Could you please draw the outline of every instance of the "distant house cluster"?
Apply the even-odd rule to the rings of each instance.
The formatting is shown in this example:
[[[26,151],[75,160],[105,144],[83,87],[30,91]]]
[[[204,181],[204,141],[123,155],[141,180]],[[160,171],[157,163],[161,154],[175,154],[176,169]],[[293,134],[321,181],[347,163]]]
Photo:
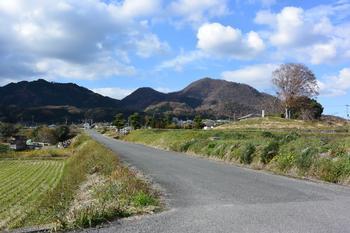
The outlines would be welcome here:
[[[30,139],[26,139],[28,138],[24,136],[12,136],[9,142],[10,144],[10,149],[18,151],[25,150],[30,149],[28,150],[36,149],[40,149],[44,147],[48,147],[52,145],[51,144],[42,142],[34,142]]]

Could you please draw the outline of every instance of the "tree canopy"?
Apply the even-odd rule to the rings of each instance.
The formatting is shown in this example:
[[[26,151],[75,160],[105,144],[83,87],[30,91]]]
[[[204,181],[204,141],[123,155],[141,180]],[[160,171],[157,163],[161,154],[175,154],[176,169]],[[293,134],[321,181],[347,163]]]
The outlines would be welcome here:
[[[116,126],[116,127],[118,130],[124,127],[125,123],[125,121],[124,117],[122,113],[118,113],[115,117],[114,122],[113,120],[113,125]]]
[[[277,93],[279,97],[282,101],[287,111],[286,117],[289,118],[290,116],[289,110],[296,107],[299,103],[300,97],[304,97],[311,98],[317,96],[319,88],[317,82],[317,80],[313,72],[306,66],[302,64],[290,63],[286,64],[282,64],[279,68],[274,71],[272,75],[273,77],[272,81],[278,90]]]
[[[135,129],[137,129],[141,127],[141,119],[139,113],[133,113],[133,114],[129,116],[128,120],[129,120],[131,126]]]

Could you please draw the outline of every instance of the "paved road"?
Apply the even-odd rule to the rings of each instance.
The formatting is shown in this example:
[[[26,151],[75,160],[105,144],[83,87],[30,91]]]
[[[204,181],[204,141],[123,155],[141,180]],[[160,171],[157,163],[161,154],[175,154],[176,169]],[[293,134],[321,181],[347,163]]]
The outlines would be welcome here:
[[[118,153],[123,160],[133,165],[149,176],[165,190],[168,203],[169,210],[158,214],[118,221],[105,228],[87,230],[91,232],[167,232],[172,233],[189,232],[202,233],[206,232],[269,233],[281,232],[286,233],[312,233],[350,233],[350,189],[342,186],[326,184],[321,184],[267,174],[217,162],[189,156],[179,153],[169,152],[107,138],[91,131],[92,137]]]

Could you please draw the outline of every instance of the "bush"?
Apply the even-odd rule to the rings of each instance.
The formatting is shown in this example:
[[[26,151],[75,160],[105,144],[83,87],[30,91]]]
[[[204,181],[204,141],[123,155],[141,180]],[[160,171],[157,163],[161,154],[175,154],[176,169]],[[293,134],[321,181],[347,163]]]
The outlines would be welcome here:
[[[32,138],[36,141],[47,143],[54,144],[58,143],[58,140],[55,129],[51,129],[51,128],[44,126],[40,126],[42,127],[38,127],[32,131]]]
[[[290,153],[286,154],[280,155],[276,157],[276,163],[277,167],[279,170],[284,172],[290,170],[288,169],[292,168],[295,160],[295,158],[294,154]]]
[[[19,127],[13,124],[9,123],[1,123],[0,121],[0,137],[5,138],[6,138],[16,135],[19,131]]]
[[[317,155],[317,150],[314,148],[307,148],[303,150],[297,158],[296,161],[296,165],[299,170],[304,173],[308,171],[313,163],[316,153]]]
[[[156,199],[151,196],[147,194],[142,191],[139,191],[132,199],[135,206],[142,207],[149,206],[153,206],[157,205],[157,203]]]
[[[338,144],[340,143],[333,145],[330,151],[330,155],[333,157],[338,157],[343,156],[347,154],[347,149],[344,144]]]
[[[290,132],[292,133],[289,133],[282,138],[281,142],[284,143],[288,143],[292,141],[294,141],[300,137],[300,135],[299,134],[295,132]]]
[[[194,144],[195,142],[196,144],[196,140],[191,140],[189,141],[188,141],[180,145],[179,151],[182,152],[187,152],[190,146]]]
[[[337,171],[336,167],[332,161],[332,160],[327,158],[323,158],[321,159],[320,159],[317,165],[317,171],[321,179],[330,182],[337,183],[338,180],[340,175],[339,171]]]
[[[70,128],[68,126],[64,125],[60,126],[59,126],[55,129],[55,133],[58,141],[62,142],[68,140],[70,137]]]
[[[268,131],[264,131],[261,133],[262,137],[267,138],[275,138],[275,135],[272,133]]]
[[[263,164],[267,164],[278,154],[279,148],[279,143],[276,141],[272,141],[265,147],[263,149],[261,156],[261,161]]]
[[[9,150],[9,146],[1,144],[0,145],[0,153],[7,153]]]
[[[256,149],[254,145],[250,143],[244,146],[243,151],[242,150],[240,157],[240,162],[246,164],[250,164],[252,162],[253,158],[253,154],[255,153]]]

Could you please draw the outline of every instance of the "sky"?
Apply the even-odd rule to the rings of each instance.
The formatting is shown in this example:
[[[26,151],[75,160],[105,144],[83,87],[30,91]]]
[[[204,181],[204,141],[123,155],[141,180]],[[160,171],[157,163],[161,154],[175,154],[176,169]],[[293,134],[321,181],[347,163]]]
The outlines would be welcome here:
[[[320,87],[320,95],[316,98],[325,106],[325,113],[346,117],[346,104],[350,104],[350,1],[346,0],[333,1],[315,0],[179,0],[168,1],[163,0],[0,0],[0,86],[13,82],[42,78],[55,82],[73,82],[110,97],[121,99],[139,87],[147,86],[163,92],[178,91],[193,81],[207,77],[249,84],[261,91],[274,94],[275,90],[271,82],[271,73],[282,63],[303,63],[315,73]]]

